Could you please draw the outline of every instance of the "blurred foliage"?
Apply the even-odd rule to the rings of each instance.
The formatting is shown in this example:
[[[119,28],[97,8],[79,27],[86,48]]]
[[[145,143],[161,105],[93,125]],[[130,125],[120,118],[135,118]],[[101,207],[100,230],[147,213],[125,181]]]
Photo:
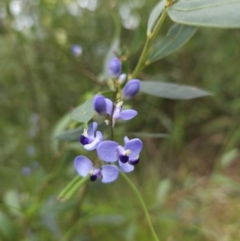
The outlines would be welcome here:
[[[149,228],[137,199],[122,178],[110,185],[95,183],[83,187],[75,198],[70,201],[62,203],[56,200],[57,194],[76,174],[73,168],[73,159],[78,154],[87,152],[76,142],[65,143],[53,138],[55,134],[67,129],[81,128],[75,121],[69,124],[70,112],[102,88],[95,84],[97,78],[101,76],[105,57],[120,28],[121,51],[127,56],[130,70],[136,65],[141,49],[144,43],[148,16],[156,1],[136,0],[97,0],[5,0],[0,3],[0,106],[1,113],[0,126],[0,173],[1,177],[0,194],[0,240],[34,241],[51,240],[151,240]],[[240,138],[239,118],[240,100],[240,74],[239,69],[240,47],[240,30],[229,30],[205,28],[200,28],[189,42],[179,50],[147,67],[140,77],[142,79],[151,79],[196,86],[212,92],[214,96],[188,101],[184,100],[174,101],[140,94],[130,104],[140,112],[138,117],[124,126],[119,124],[116,134],[136,132],[163,133],[169,134],[168,138],[160,139],[148,137],[143,138],[144,146],[140,164],[130,176],[139,188],[148,206],[160,240],[169,241],[181,240],[232,241],[240,239],[239,226],[239,174],[240,168],[238,149]],[[80,44],[84,53],[79,57],[73,56],[70,50],[72,44]],[[157,38],[162,39],[172,25],[172,21],[168,18]]]

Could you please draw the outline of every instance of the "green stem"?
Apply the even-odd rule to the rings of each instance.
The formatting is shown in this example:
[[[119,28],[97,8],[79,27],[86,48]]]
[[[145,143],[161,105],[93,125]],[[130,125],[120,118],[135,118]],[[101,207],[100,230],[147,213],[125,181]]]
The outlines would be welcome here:
[[[165,19],[167,14],[166,9],[164,9],[154,29],[151,33],[147,35],[147,39],[145,43],[144,47],[137,65],[135,68],[133,73],[132,74],[131,78],[135,78],[141,71],[145,65],[146,61],[146,59],[148,56],[149,50],[151,46],[152,41],[153,41],[160,29]]]
[[[58,200],[65,201],[70,199],[79,189],[85,182],[89,180],[89,177],[87,176],[83,178],[79,176],[77,176],[77,177],[73,179],[59,195],[57,198]]]
[[[146,206],[144,201],[141,195],[136,187],[133,183],[128,177],[125,173],[121,172],[121,174],[123,177],[128,183],[134,191],[137,196],[138,197],[140,202],[142,206],[147,219],[149,225],[153,236],[155,240],[155,241],[159,241],[158,237],[157,236],[151,221],[151,219]]]

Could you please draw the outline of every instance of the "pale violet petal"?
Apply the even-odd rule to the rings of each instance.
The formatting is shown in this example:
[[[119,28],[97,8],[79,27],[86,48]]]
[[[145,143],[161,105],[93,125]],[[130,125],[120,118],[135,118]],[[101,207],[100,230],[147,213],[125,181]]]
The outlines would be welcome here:
[[[128,141],[129,143],[129,138],[126,136],[125,135],[124,140],[125,146]]]
[[[103,140],[103,136],[101,132],[99,131],[97,131],[96,134],[96,139],[100,141],[99,142]]]
[[[119,107],[118,105],[114,110],[113,115],[113,119],[119,119],[119,118],[121,115],[121,106]]]
[[[106,98],[105,97],[106,106],[106,110],[107,114],[111,115],[112,113],[113,103],[110,99]]]
[[[109,183],[114,181],[118,178],[119,172],[118,168],[116,166],[110,165],[103,165],[101,171],[102,176],[102,180],[100,180],[104,183]]]
[[[96,137],[90,144],[88,144],[84,145],[84,148],[89,151],[96,149],[98,145],[100,142]]]
[[[129,159],[134,159],[138,156],[141,151],[142,147],[142,141],[140,139],[136,138],[134,139],[132,139],[127,142],[125,146],[124,145],[125,150],[128,150],[128,148],[131,152],[129,156]]]
[[[100,142],[97,148],[97,153],[100,159],[106,162],[113,162],[117,161],[118,157],[117,152],[117,147],[119,144],[117,142],[113,141],[104,141]]]
[[[97,122],[92,122],[89,126],[87,133],[88,131],[88,136],[90,137],[94,137],[94,134],[96,130],[98,125]]]
[[[137,111],[130,109],[126,109],[128,110],[122,110],[120,114],[120,117],[119,118],[123,120],[129,120],[133,118],[138,114]]]
[[[92,162],[86,157],[81,155],[79,156],[77,156],[74,161],[74,165],[75,169],[78,173],[80,176],[85,177],[93,167],[93,166]]]
[[[130,163],[123,163],[120,161],[118,161],[120,167],[122,171],[126,173],[131,172],[134,170],[134,166],[129,164]]]

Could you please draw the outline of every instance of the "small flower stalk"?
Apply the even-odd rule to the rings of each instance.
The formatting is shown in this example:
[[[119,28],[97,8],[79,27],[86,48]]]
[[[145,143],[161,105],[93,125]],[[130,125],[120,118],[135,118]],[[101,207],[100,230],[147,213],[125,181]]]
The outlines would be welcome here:
[[[98,124],[94,120],[83,132],[79,140],[85,149],[89,151],[96,150],[97,156],[97,163],[102,162],[102,165],[94,165],[94,163],[86,157],[82,155],[77,156],[74,161],[74,165],[75,169],[80,176],[85,177],[88,175],[91,181],[101,180],[102,183],[109,183],[115,181],[118,177],[120,172],[128,173],[133,171],[140,160],[140,153],[143,146],[142,142],[139,138],[129,139],[126,135],[124,138],[124,144],[122,145],[113,140],[104,140],[103,135],[100,131],[97,130]],[[140,86],[140,81],[137,79],[132,79],[127,81],[127,73],[121,73],[122,69],[121,62],[117,57],[112,59],[111,59],[108,65],[108,72],[115,87],[114,91],[115,95],[115,99],[112,100],[101,94],[94,95],[93,104],[93,108],[97,114],[106,118],[105,123],[109,124],[112,131],[114,130],[115,126],[118,121],[129,121],[138,115],[137,111],[133,109],[124,109],[124,102],[131,99],[139,92]]]

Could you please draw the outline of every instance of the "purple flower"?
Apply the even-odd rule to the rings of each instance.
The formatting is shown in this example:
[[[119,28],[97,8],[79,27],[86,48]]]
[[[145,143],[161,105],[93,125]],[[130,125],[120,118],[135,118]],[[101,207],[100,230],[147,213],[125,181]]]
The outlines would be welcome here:
[[[121,73],[121,64],[120,60],[116,57],[114,58],[109,61],[108,68],[108,72],[110,76],[114,77],[118,77]]]
[[[87,131],[86,128],[83,133],[80,137],[80,142],[84,147],[87,150],[92,150],[96,149],[98,145],[103,139],[102,133],[99,131],[96,132],[96,136],[95,137],[95,132],[97,128],[98,124],[96,122],[92,122],[94,123],[91,123]]]
[[[137,79],[133,79],[128,82],[127,83],[122,90],[122,95],[124,99],[130,99],[136,95],[139,91],[140,87],[140,81]]]
[[[114,127],[116,120],[120,119],[123,120],[129,120],[133,118],[137,115],[137,111],[133,110],[134,109],[130,109],[122,110],[123,101],[119,101],[116,105],[114,109],[113,115],[112,118],[112,124]]]
[[[101,95],[96,95],[94,98],[93,105],[96,112],[101,115],[106,115],[107,113],[110,117],[112,114],[112,124],[114,127],[116,120],[120,119],[123,120],[129,120],[133,118],[137,115],[137,111],[130,109],[122,110],[123,101],[120,101],[114,106],[112,101],[110,99],[106,98],[105,98]],[[113,114],[112,112],[113,110]]]
[[[97,150],[97,151],[99,158],[106,162],[114,162],[118,160],[120,168],[125,172],[130,172],[134,169],[134,165],[138,163],[139,161],[139,155],[141,151],[142,147],[142,142],[141,140],[137,138],[130,140],[126,137],[124,137],[124,141],[125,143],[124,147],[118,144],[117,142],[113,141],[103,141],[98,145]]]
[[[25,166],[23,167],[22,167],[21,171],[22,175],[26,176],[30,175],[32,171],[30,167],[26,166]]]
[[[102,115],[106,114],[106,104],[104,96],[98,94],[96,95],[95,96],[93,102],[93,106],[95,111],[99,114]]]
[[[93,102],[93,106],[95,111],[100,115],[104,115],[109,114],[110,116],[112,112],[113,104],[111,100],[107,98],[103,98],[105,97],[99,94],[98,94],[96,95],[95,96]]]
[[[101,179],[101,182],[105,183],[109,183],[114,181],[118,178],[119,172],[118,168],[116,166],[112,165],[104,165],[99,168],[95,168],[94,169],[93,164],[87,157],[80,155],[81,156],[77,156],[74,161],[74,166],[79,175],[83,177],[90,175],[90,179],[91,181],[95,181],[97,179]]]
[[[82,47],[79,45],[75,44],[71,46],[71,51],[74,56],[79,57],[82,53]]]

